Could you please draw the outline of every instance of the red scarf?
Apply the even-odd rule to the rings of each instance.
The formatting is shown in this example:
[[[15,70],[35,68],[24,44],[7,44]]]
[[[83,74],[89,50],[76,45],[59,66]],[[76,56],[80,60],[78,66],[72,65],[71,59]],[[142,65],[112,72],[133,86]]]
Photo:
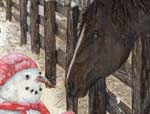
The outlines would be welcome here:
[[[14,103],[10,102],[2,102],[4,103],[0,104],[0,109],[8,110],[15,111],[21,111],[21,114],[27,114],[27,111],[30,110],[36,110],[40,112],[42,114],[50,114],[50,113],[43,103],[41,102],[33,104],[24,104],[16,103],[12,102]]]

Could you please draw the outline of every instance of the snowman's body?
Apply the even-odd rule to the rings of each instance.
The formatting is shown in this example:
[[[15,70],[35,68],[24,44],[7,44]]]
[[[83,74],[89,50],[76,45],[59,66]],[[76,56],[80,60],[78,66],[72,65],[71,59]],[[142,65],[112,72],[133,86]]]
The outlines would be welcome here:
[[[17,73],[4,84],[0,89],[0,103],[3,103],[5,101],[11,102],[24,103],[35,103],[39,102],[41,95],[42,88],[41,87],[41,82],[38,82],[37,79],[38,75],[39,77],[39,72],[37,68],[31,68],[29,69],[28,69],[21,71]],[[0,114],[21,114],[21,111],[12,111],[0,109]],[[35,110],[29,110],[28,109],[27,114],[42,114],[39,111]]]

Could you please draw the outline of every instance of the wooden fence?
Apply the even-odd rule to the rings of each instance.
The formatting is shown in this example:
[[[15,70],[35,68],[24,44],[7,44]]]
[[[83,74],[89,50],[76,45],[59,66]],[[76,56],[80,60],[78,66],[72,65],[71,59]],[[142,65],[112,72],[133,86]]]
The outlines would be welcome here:
[[[18,3],[14,0],[15,1],[9,0],[7,0],[5,8],[6,8],[6,18],[11,21],[12,17],[13,16],[16,20],[20,22],[21,30],[21,44],[23,45],[27,43],[27,32],[30,34],[31,38],[31,50],[39,55],[40,51],[40,47],[41,48],[45,50],[45,65],[46,75],[49,80],[54,84],[56,84],[56,64],[58,64],[62,67],[67,71],[67,67],[71,58],[73,54],[77,39],[76,38],[76,33],[75,26],[77,26],[73,18],[78,16],[78,10],[74,8],[71,8],[70,4],[65,4],[63,5],[57,2],[57,3],[53,0],[46,1],[42,0],[21,0]],[[89,91],[89,114],[105,114],[107,110],[110,114],[149,114],[147,113],[140,113],[138,112],[135,104],[132,105],[134,106],[132,110],[121,101],[117,103],[117,97],[111,91],[107,90],[106,89],[106,84],[105,80],[99,80]],[[113,75],[115,76],[128,86],[132,88],[135,88],[138,82],[136,84],[134,81],[134,86],[133,86],[131,73],[127,72],[125,66],[120,69]],[[78,99],[75,99],[74,102],[73,106],[73,110],[77,113],[78,113]],[[44,14],[43,15],[39,14],[39,6],[43,8],[44,10],[43,9]],[[44,29],[44,33],[42,34],[39,30],[39,29],[41,25]],[[28,4],[30,1],[30,11],[26,10],[28,9]],[[17,12],[18,10],[18,15],[16,12],[12,12],[12,8],[14,8]],[[30,24],[28,24],[28,17],[30,20]],[[139,94],[136,95],[138,95],[141,93],[138,90]],[[134,96],[136,96],[135,93]],[[132,102],[135,103],[137,102]]]

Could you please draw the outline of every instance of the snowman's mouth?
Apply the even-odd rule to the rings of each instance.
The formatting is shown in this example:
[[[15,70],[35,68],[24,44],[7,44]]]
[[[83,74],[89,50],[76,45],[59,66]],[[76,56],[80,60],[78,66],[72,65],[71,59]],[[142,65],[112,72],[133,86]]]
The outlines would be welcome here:
[[[50,83],[52,82],[50,82],[45,78],[41,76],[38,76],[37,81],[44,83],[46,86],[46,87],[51,88],[55,88],[56,86],[52,84]]]

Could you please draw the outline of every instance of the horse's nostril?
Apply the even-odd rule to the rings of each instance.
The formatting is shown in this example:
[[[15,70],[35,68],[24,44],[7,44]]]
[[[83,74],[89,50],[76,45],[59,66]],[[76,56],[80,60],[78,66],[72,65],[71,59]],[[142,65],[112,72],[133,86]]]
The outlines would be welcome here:
[[[69,90],[73,89],[73,83],[71,82],[68,83],[68,88]]]
[[[27,90],[29,90],[29,87],[24,88]]]
[[[34,92],[34,88],[33,90],[32,88],[31,93]]]
[[[69,93],[71,96],[72,92],[72,90],[73,92],[75,88],[74,87],[74,83],[71,81],[69,81],[66,86],[67,88],[68,95]]]

